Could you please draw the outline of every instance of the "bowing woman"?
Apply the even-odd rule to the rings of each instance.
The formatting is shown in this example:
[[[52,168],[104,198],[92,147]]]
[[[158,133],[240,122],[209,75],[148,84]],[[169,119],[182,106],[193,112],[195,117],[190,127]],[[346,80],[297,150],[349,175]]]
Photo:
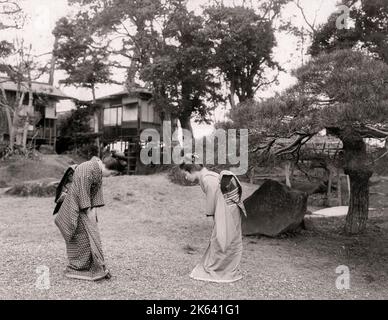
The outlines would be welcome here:
[[[184,171],[187,180],[193,182],[197,180],[206,196],[206,215],[214,217],[214,226],[208,247],[200,262],[194,269],[190,275],[191,278],[198,280],[225,283],[237,281],[242,278],[238,270],[242,255],[243,248],[242,244],[241,215],[246,213],[244,206],[241,199],[242,195],[242,187],[237,177],[231,171],[223,171],[219,174],[208,170],[201,164],[194,164],[194,157],[190,163],[184,163],[180,165],[180,169]]]
[[[116,173],[110,169],[97,157],[93,157],[91,160],[78,165],[73,174],[73,180],[69,188],[68,192],[56,217],[55,222],[65,240],[68,259],[68,265],[65,271],[65,276],[69,278],[94,281],[111,277],[110,273],[105,264],[99,230],[97,224],[98,221],[96,209],[100,207],[104,206],[102,187],[102,176],[106,177]]]

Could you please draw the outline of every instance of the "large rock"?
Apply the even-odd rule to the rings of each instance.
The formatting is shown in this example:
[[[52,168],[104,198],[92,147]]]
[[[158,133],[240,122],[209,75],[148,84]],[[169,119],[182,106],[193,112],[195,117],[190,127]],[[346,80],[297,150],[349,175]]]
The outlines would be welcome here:
[[[282,233],[287,232],[295,231],[301,226],[304,217],[307,212],[307,194],[300,191],[294,190],[279,182],[272,180],[266,180],[261,187],[257,190],[248,198],[244,202],[247,212],[248,218],[243,217],[242,224],[243,235],[257,235],[276,236]]]

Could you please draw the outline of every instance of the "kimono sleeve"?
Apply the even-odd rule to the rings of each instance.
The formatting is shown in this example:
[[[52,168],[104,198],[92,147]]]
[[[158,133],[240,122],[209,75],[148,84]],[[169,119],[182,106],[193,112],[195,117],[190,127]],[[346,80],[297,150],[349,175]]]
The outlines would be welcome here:
[[[76,184],[77,182],[78,200],[79,210],[82,211],[91,208],[91,192],[92,182],[87,167],[82,167],[80,166],[77,170],[77,179]]]
[[[217,191],[219,187],[219,183],[217,178],[211,176],[207,176],[209,177],[206,177],[204,183],[206,198],[206,215],[209,216],[214,216],[216,207],[217,197]]]
[[[78,224],[79,212],[77,202],[77,198],[75,197],[74,186],[70,186],[71,189],[69,195],[65,199],[55,219],[55,223],[58,227],[66,241],[70,241],[74,235],[76,231]]]
[[[216,197],[217,205],[215,212],[215,219],[216,237],[222,252],[224,253],[229,245],[231,241],[230,237],[228,237],[226,216],[227,212],[226,204],[222,194],[220,190],[219,190]]]
[[[96,191],[92,193],[92,198],[91,207],[101,207],[105,205],[104,202],[102,185],[100,184],[101,185],[97,186]]]

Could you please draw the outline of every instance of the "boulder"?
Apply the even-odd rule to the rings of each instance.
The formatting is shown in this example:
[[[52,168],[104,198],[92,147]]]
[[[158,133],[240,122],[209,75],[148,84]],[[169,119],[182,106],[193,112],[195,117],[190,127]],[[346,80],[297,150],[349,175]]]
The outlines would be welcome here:
[[[292,189],[281,183],[273,180],[266,180],[261,187],[257,190],[248,198],[244,202],[247,212],[247,218],[243,217],[242,224],[242,230],[244,235],[264,235],[273,237],[286,232],[292,232],[298,230],[302,225],[305,214],[307,214],[307,202],[308,196],[306,193]]]
[[[310,182],[293,182],[292,184],[292,188],[299,191],[307,193],[308,195],[319,194],[326,194],[327,192],[327,185],[323,182],[316,183]]]

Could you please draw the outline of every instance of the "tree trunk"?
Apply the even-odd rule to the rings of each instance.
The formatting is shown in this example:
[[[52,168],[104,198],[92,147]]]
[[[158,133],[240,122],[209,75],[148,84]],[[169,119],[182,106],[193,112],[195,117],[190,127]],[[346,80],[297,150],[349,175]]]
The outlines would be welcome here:
[[[15,109],[13,120],[13,135],[12,139],[15,145],[20,146],[18,147],[22,146],[22,139],[23,131],[20,125],[20,123],[23,121],[19,118],[21,118],[18,113],[20,112],[20,111],[19,107],[16,111]]]
[[[29,122],[30,116],[33,116],[33,98],[32,85],[31,76],[29,72],[28,77],[28,91],[29,97],[28,104],[27,106],[23,106],[23,111],[25,115],[24,120],[22,132],[22,147],[24,154],[27,154],[27,142],[28,134]]]
[[[55,40],[52,55],[50,68],[49,79],[48,83],[52,86],[54,85],[54,78],[55,70],[56,60],[55,52],[58,48],[58,41],[59,41],[58,37],[55,37]]]
[[[359,234],[365,230],[368,218],[369,206],[369,179],[371,176],[371,172],[349,172],[348,170],[347,174],[349,175],[351,188],[350,197],[349,210],[346,219],[345,231],[349,234]]]
[[[1,85],[0,87],[0,91],[2,95],[3,105],[4,103],[6,107],[4,108],[7,120],[8,131],[9,137],[9,146],[12,151],[13,149],[14,143],[12,137],[13,139],[13,126],[11,113],[9,108],[11,108],[11,107],[7,98],[5,90]]]
[[[191,117],[189,116],[180,116],[179,119],[181,126],[182,129],[185,129],[193,133],[193,131],[191,123]]]
[[[23,150],[26,155],[27,151],[27,140],[28,136],[29,120],[30,116],[34,115],[33,114],[33,95],[32,88],[31,79],[29,79],[29,99],[28,106],[24,107],[27,109],[25,111],[26,115],[24,124],[23,129],[23,137],[22,144]]]
[[[96,103],[96,97],[95,88],[93,84],[92,89],[92,94],[94,110],[94,115],[93,113],[94,119],[94,133],[98,133],[99,131],[99,109],[98,111],[95,107]],[[97,151],[98,155],[97,156],[101,158],[101,149],[100,138],[98,137],[96,137],[95,144],[96,142]]]
[[[187,140],[184,138],[188,135],[185,135],[182,131],[183,137],[183,149],[185,153],[189,152],[189,153],[193,152],[193,148],[195,143],[194,141],[193,132],[191,124],[191,118],[186,116],[180,116],[179,119],[181,126],[182,130],[184,130],[188,131],[188,133],[186,132],[189,136]]]
[[[14,141],[13,128],[12,117],[9,109],[5,109],[6,114],[7,118],[8,127],[9,135],[9,146],[12,151],[14,146]]]
[[[191,98],[191,95],[193,91],[191,82],[186,81],[182,81],[182,87],[181,92],[182,96],[180,104],[181,112],[179,116],[180,124],[181,124],[181,128],[184,129],[188,130],[192,134],[193,132],[191,124],[191,118],[194,107],[193,102]]]
[[[345,231],[349,234],[358,234],[365,231],[368,217],[369,207],[369,179],[373,173],[367,165],[367,156],[366,145],[362,137],[350,127],[341,130],[340,138],[343,142],[344,158],[344,170],[345,174],[349,175],[351,188],[350,193],[350,200],[348,213],[346,219]]]
[[[27,120],[26,119],[23,130],[23,136],[22,141],[23,151],[25,155],[27,152],[27,145],[28,131],[29,125]]]
[[[232,81],[230,86],[230,90],[229,101],[231,105],[232,110],[234,110],[236,108],[235,97],[235,92],[236,94],[235,89],[234,82]]]
[[[13,117],[13,123],[12,121],[13,130],[12,128],[13,134],[12,141],[17,145],[22,148],[23,140],[23,135],[24,123],[23,119],[26,113],[24,109],[23,105],[25,94],[25,92],[22,92],[18,91],[17,94],[17,98],[16,103],[19,103],[18,104],[15,109]],[[18,88],[20,88],[20,84],[18,84]]]

